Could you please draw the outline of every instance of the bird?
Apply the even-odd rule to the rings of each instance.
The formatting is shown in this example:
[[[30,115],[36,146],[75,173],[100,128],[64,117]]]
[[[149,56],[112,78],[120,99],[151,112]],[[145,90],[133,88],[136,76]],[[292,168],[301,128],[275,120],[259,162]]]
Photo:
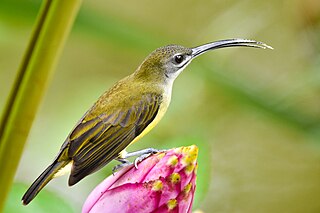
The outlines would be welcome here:
[[[225,39],[190,48],[177,45],[168,45],[157,49],[147,56],[137,69],[133,73],[114,84],[110,89],[103,93],[88,111],[83,116],[78,122],[67,137],[53,161],[31,185],[22,198],[22,202],[25,206],[30,203],[40,191],[44,187],[54,178],[64,174],[66,170],[70,173],[67,185],[71,186],[77,183],[85,177],[99,170],[113,160],[117,160],[122,163],[114,169],[119,169],[131,163],[126,159],[129,157],[138,156],[135,161],[135,165],[149,155],[158,151],[154,148],[150,148],[130,153],[125,152],[126,148],[140,139],[156,126],[166,112],[171,100],[172,89],[174,81],[193,59],[211,50],[229,47],[237,47],[272,48],[265,43],[246,39]]]

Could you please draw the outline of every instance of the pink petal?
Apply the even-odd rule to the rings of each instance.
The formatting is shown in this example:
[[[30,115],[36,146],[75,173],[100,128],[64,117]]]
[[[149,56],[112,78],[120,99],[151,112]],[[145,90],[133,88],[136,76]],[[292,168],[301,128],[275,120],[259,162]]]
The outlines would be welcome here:
[[[179,194],[181,190],[181,188],[180,183],[174,184],[170,182],[169,178],[163,179],[165,178],[161,179],[163,183],[163,187],[161,197],[159,204],[159,206],[160,206],[167,203],[169,199],[175,199]]]
[[[169,213],[167,212],[174,213],[179,213],[179,211],[178,207],[175,208],[171,210],[169,210],[166,204],[163,204],[163,205],[159,207],[159,208],[152,212],[153,213]]]
[[[122,176],[130,170],[130,167],[125,167],[127,168],[124,168],[120,171],[114,175],[111,175],[102,182],[90,193],[83,206],[82,211],[83,213],[87,212],[91,211],[90,210],[95,204],[103,194],[106,191],[118,180],[118,178]]]
[[[152,155],[147,159],[143,161],[139,164],[139,166],[138,170],[132,165],[126,167],[115,173],[115,175],[111,175],[107,178],[94,189],[90,194],[84,204],[82,209],[82,213],[89,212],[96,203],[104,193],[108,190],[116,187],[125,183],[132,183],[143,182],[140,180],[145,178],[143,177],[151,170],[154,165],[160,161],[160,159],[158,155]]]
[[[117,212],[130,213],[139,212],[143,213],[151,212],[156,209],[157,209],[160,197],[161,192],[157,191],[151,190],[153,184],[147,184],[139,183],[133,184],[129,183],[112,189],[104,193],[103,195],[90,211],[90,213],[102,213],[100,212],[109,213],[113,213]]]
[[[192,209],[193,200],[196,186],[195,184],[196,176],[197,175],[193,175],[192,181],[190,182],[192,185],[192,186],[190,190],[187,194],[182,191],[177,198],[177,202],[179,206],[179,212],[186,212],[191,213]]]
[[[126,174],[122,175],[117,181],[111,188],[112,188],[116,187],[125,183],[128,183],[145,182],[143,181],[145,177],[161,159],[159,156],[160,155],[152,155],[138,164],[138,168],[137,170],[134,166],[130,166],[130,170],[127,171]]]
[[[133,166],[129,166],[116,173],[115,177],[112,175],[96,187],[88,197],[83,207],[82,212],[87,213],[91,212],[95,213],[102,212],[180,212],[191,212],[196,183],[196,160],[198,152],[197,146],[182,147],[169,150],[163,153],[156,154],[149,157],[138,164],[138,170]]]
[[[167,165],[168,159],[172,156],[172,152],[171,154],[169,150],[166,154],[144,177],[143,181],[147,182],[150,181],[158,179],[161,175],[161,177],[166,177],[173,173],[174,167],[172,167],[169,165]]]

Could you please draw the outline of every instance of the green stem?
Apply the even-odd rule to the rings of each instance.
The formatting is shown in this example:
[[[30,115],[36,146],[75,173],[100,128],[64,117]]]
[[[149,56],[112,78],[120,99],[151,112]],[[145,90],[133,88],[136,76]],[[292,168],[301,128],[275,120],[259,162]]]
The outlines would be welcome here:
[[[0,184],[1,188],[0,193],[0,212],[3,210],[5,201],[13,181],[14,175],[18,165],[24,146],[26,140],[40,102],[46,90],[47,86],[49,80],[73,23],[77,13],[81,4],[81,0],[47,0],[43,2],[32,37],[21,64],[14,84],[1,119],[0,128]]]

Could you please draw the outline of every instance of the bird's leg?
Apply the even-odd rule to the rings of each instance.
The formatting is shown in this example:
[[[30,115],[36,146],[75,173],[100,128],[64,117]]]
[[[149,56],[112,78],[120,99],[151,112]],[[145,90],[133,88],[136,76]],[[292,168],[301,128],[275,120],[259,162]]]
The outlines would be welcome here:
[[[129,165],[133,164],[133,163],[126,159],[134,156],[138,156],[134,161],[134,165],[136,168],[137,170],[138,168],[137,164],[146,158],[153,154],[164,151],[165,150],[159,150],[152,148],[149,148],[129,153],[125,152],[121,153],[119,157],[114,160],[116,160],[122,163],[118,165],[113,168],[113,172],[117,171],[122,168]]]
[[[124,153],[124,155],[122,157],[126,159],[127,158],[135,156],[139,156],[134,160],[134,165],[136,169],[138,169],[138,165],[137,164],[148,157],[152,154],[154,154],[165,150],[159,150],[152,148],[148,148],[146,149],[145,149],[133,152],[128,153]]]
[[[114,159],[120,162],[122,164],[116,165],[114,168],[113,166],[112,172],[114,176],[114,173],[122,168],[133,164],[133,163],[126,159],[121,157],[117,157],[119,158]]]

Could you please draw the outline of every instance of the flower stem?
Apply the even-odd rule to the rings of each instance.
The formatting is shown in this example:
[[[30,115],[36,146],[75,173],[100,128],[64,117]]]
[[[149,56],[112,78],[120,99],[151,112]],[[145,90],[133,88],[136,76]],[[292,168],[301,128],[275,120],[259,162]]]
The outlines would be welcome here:
[[[1,188],[0,193],[0,212],[3,210],[5,201],[13,181],[14,175],[18,165],[24,146],[26,140],[40,102],[46,90],[48,83],[65,42],[81,4],[81,0],[45,0],[41,7],[32,36],[22,61],[20,65],[16,79],[13,86],[1,119],[0,126],[0,184]]]

